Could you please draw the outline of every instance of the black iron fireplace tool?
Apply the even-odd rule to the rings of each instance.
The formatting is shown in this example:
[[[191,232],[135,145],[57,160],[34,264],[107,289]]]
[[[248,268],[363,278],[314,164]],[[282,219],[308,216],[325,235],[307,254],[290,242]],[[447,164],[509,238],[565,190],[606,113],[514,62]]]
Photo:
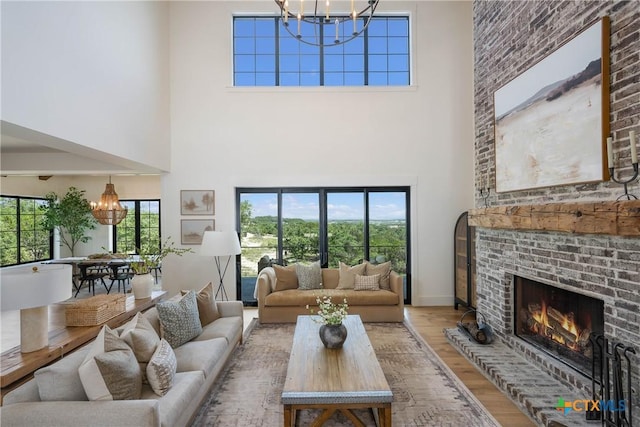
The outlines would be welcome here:
[[[493,340],[493,332],[491,327],[486,322],[483,315],[479,313],[474,309],[470,309],[463,314],[461,318],[457,323],[458,328],[470,338],[481,344],[490,344]],[[470,316],[470,320],[465,320],[466,316],[473,314],[476,316]]]
[[[630,354],[636,354],[635,349],[622,343],[611,341],[601,335],[591,334],[590,339],[593,351],[592,364],[592,401],[599,401],[599,411],[591,407],[586,413],[586,420],[601,420],[603,426],[612,427],[633,427],[633,414],[631,376],[631,369],[632,363]],[[624,376],[626,376],[626,388],[624,382]],[[599,386],[599,396],[597,391]]]

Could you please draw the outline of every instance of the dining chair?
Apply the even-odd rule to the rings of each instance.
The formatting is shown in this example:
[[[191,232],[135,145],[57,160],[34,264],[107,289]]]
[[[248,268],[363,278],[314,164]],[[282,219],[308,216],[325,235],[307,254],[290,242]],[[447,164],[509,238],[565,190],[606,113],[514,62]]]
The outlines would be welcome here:
[[[113,263],[109,264],[110,270],[109,278],[111,282],[109,289],[111,289],[115,281],[117,281],[118,287],[118,292],[120,292],[121,284],[123,293],[126,293],[126,287],[130,280],[130,268],[128,263]]]
[[[108,294],[111,290],[111,286],[107,287],[103,277],[110,275],[109,273],[104,271],[104,263],[94,263],[89,262],[77,264],[80,270],[79,282],[74,297],[76,297],[85,283],[94,296],[95,294],[95,284],[98,280],[103,285]]]

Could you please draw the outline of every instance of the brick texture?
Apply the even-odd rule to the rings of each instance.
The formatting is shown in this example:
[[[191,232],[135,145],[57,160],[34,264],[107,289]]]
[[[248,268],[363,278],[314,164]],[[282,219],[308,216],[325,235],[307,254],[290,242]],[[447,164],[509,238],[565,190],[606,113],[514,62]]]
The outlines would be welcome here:
[[[628,165],[615,172],[627,177],[631,170],[628,132],[633,129],[640,135],[640,3],[635,1],[475,1],[474,6],[475,124],[476,181],[477,189],[488,179],[492,191],[487,201],[489,206],[603,200],[615,200],[623,191],[621,186],[611,181],[562,186],[495,194],[495,163],[493,94],[500,88],[552,52],[600,17],[609,15],[611,24],[610,63],[610,126],[614,144],[614,152],[619,164]],[[478,307],[501,340],[515,351],[524,348],[513,335],[513,275],[519,275],[601,299],[605,302],[605,332],[610,339],[619,340],[635,347],[640,355],[640,239],[610,236],[578,235],[565,233],[478,229],[476,254]],[[590,385],[584,378],[567,370],[547,369],[548,373],[572,387],[585,391]],[[634,419],[640,419],[640,357],[631,379],[636,392],[633,397]],[[543,355],[532,355],[527,348],[525,357],[544,368],[547,363]],[[640,196],[640,185],[637,181],[629,185],[629,191]],[[477,190],[476,206],[484,207],[485,202]]]

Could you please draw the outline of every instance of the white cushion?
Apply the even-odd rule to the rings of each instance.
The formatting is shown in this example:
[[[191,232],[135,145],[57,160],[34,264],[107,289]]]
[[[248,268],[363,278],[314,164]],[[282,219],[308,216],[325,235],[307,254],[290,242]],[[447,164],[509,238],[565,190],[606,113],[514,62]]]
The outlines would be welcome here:
[[[146,368],[146,376],[149,384],[156,394],[163,396],[167,393],[172,386],[177,366],[177,362],[175,354],[169,343],[166,340],[162,339]]]
[[[142,377],[140,369],[135,356],[130,347],[105,325],[101,330],[78,370],[83,387],[89,400],[107,400],[138,399],[141,393]]]

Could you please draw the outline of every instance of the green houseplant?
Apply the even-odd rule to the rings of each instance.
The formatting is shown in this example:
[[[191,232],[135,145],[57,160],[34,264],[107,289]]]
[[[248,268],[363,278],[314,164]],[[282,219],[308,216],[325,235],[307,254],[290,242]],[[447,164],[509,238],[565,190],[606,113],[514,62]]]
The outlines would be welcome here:
[[[45,194],[46,202],[43,220],[43,226],[50,230],[54,230],[57,226],[60,230],[60,242],[70,250],[71,256],[75,256],[75,250],[78,243],[86,243],[92,238],[85,233],[96,228],[96,221],[91,213],[91,208],[90,203],[84,196],[85,191],[74,187],[70,187],[65,195],[61,198],[54,192]]]
[[[154,279],[150,273],[151,269],[160,267],[162,260],[169,255],[173,254],[181,257],[185,253],[189,253],[193,252],[191,248],[179,248],[175,247],[173,242],[169,236],[162,244],[160,249],[156,254],[149,251],[139,250],[139,260],[130,263],[130,266],[134,273],[131,284],[135,299],[142,299],[150,297],[153,289]]]

